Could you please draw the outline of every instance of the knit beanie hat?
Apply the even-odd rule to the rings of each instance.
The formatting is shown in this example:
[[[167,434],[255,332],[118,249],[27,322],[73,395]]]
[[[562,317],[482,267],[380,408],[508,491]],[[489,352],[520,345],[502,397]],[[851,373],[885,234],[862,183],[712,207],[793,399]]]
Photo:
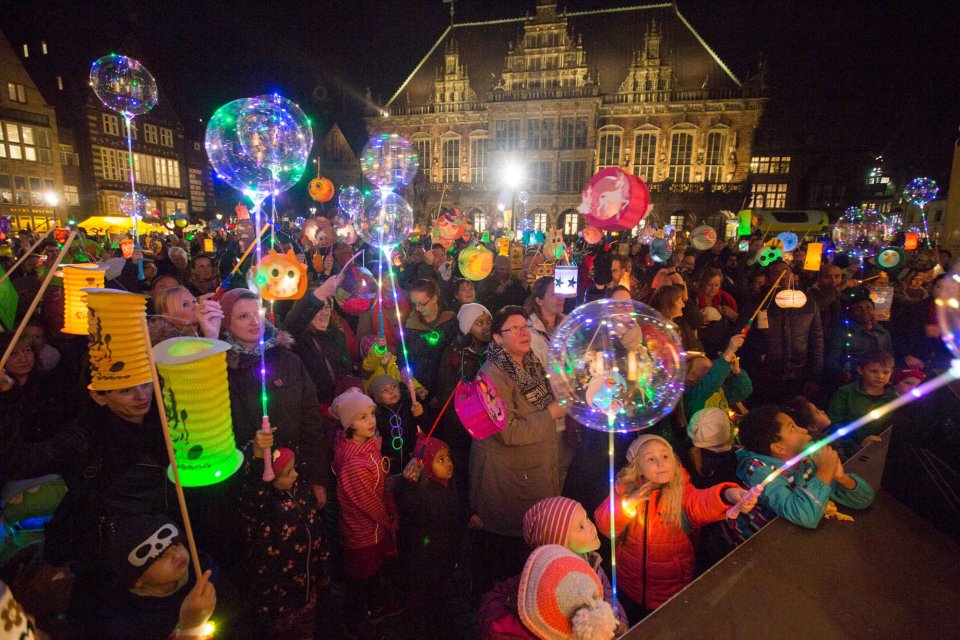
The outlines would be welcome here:
[[[921,382],[925,379],[925,373],[916,369],[902,369],[893,374],[890,384],[895,386],[900,382],[908,378],[915,378]]]
[[[438,477],[434,475],[432,467],[433,461],[435,457],[441,450],[446,449],[449,451],[449,446],[440,439],[432,437],[426,442],[426,435],[419,431],[414,449],[415,456],[420,459],[423,465],[423,472],[432,480],[443,486],[447,486],[448,479]]]
[[[360,388],[352,387],[334,399],[329,412],[336,417],[340,422],[344,429],[351,427],[352,423],[360,413],[369,407],[375,406],[373,400],[359,389]]]
[[[295,454],[291,449],[284,447],[278,447],[272,451],[272,467],[274,471],[279,473],[290,461],[294,459]]]
[[[224,293],[219,300],[220,305],[223,312],[223,318],[221,321],[221,328],[226,331],[230,329],[230,325],[232,309],[241,296],[245,294],[252,294],[257,295],[253,291],[243,288],[235,288]]]
[[[687,433],[695,447],[716,452],[726,452],[732,449],[731,437],[732,427],[729,416],[725,410],[715,407],[702,409],[694,413],[687,426]]]
[[[626,455],[626,459],[628,463],[632,463],[642,446],[653,440],[659,441],[672,450],[672,447],[667,440],[659,436],[651,434],[647,434],[637,437],[629,446]]]
[[[485,314],[492,317],[492,315],[486,307],[478,303],[463,304],[457,314],[460,330],[463,335],[467,335],[474,323],[481,315]]]
[[[143,515],[123,518],[115,524],[109,536],[110,542],[108,556],[111,569],[117,580],[124,588],[132,588],[136,582],[152,564],[158,558],[172,545],[180,541],[180,531],[167,517],[159,515]]]
[[[612,640],[618,622],[610,605],[603,600],[603,589],[596,573],[589,564],[576,554],[559,545],[545,545],[535,549],[528,558],[521,575],[518,597],[518,609],[521,620],[525,627],[541,640]]]
[[[369,388],[369,395],[374,401],[378,401],[380,393],[390,384],[396,384],[399,388],[399,382],[394,377],[385,374],[381,374],[372,381]]]
[[[526,511],[523,520],[523,535],[525,540],[530,547],[538,547],[543,545],[554,544],[565,546],[567,540],[569,528],[577,508],[581,506],[579,502],[565,497],[550,497],[539,501]]]

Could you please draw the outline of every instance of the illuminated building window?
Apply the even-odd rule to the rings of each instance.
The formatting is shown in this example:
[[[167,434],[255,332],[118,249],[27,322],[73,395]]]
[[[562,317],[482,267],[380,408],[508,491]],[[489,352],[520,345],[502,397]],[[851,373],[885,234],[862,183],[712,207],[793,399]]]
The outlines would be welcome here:
[[[690,182],[693,142],[694,135],[690,133],[677,132],[672,134],[671,141],[671,147],[670,162],[668,172],[668,177],[671,181],[678,182]]]

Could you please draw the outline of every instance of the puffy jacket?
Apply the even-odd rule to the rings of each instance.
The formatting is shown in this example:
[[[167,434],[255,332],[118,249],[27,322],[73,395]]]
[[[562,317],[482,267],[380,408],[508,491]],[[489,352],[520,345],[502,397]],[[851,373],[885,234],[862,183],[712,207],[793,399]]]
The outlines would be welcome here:
[[[316,388],[319,402],[329,404],[334,399],[337,379],[352,373],[353,367],[345,337],[336,318],[331,317],[327,330],[323,332],[310,331],[310,324],[316,314],[324,308],[324,304],[311,294],[298,300],[284,320],[283,328],[291,334],[295,342],[290,348],[301,360]]]
[[[657,490],[638,508],[637,516],[632,518],[622,509],[620,497],[617,498],[614,524],[619,543],[617,547],[618,583],[623,592],[647,609],[655,609],[692,580],[695,567],[694,541],[690,537],[696,535],[696,530],[707,524],[723,520],[728,506],[721,497],[722,491],[738,485],[731,483],[722,483],[706,489],[695,489],[684,470],[684,482],[682,528],[676,529],[663,523],[657,508],[661,491]],[[608,498],[593,512],[598,531],[606,536],[610,533],[610,507]]]
[[[764,341],[764,356],[761,375],[778,380],[805,380],[818,382],[823,369],[824,357],[824,336],[819,311],[813,299],[809,299],[802,308],[781,308],[774,304],[767,309],[769,329],[761,330]]]
[[[337,431],[334,447],[333,471],[337,476],[337,494],[340,510],[340,527],[342,543],[345,547],[355,549],[377,545],[388,532],[395,533],[398,527],[397,509],[393,501],[386,491],[385,483],[387,476],[380,452],[382,439],[378,436],[360,444],[346,438],[343,431]]]

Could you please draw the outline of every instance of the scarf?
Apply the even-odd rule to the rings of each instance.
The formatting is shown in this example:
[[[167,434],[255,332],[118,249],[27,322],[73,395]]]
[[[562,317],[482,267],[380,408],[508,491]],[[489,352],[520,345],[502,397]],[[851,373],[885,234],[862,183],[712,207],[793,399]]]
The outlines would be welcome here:
[[[228,330],[223,332],[223,340],[229,344],[232,352],[243,355],[247,355],[259,357],[261,352],[258,346],[248,349],[239,344],[233,334]],[[264,328],[264,350],[268,350],[276,346],[276,337],[277,339],[276,329],[268,321]]]
[[[512,380],[516,383],[522,395],[539,410],[544,410],[555,399],[547,383],[545,371],[539,359],[530,351],[524,355],[522,368],[517,366],[516,362],[505,350],[501,344],[493,341],[489,344],[486,355],[487,360],[491,360]]]

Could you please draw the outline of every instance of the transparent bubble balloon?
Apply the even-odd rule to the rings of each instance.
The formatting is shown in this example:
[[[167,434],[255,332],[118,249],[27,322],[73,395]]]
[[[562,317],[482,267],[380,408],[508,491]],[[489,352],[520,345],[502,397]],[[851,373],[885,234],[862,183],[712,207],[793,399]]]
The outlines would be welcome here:
[[[852,207],[847,209],[834,226],[832,238],[838,252],[861,258],[873,256],[880,249],[886,234],[883,216],[874,210],[862,210],[856,207]]]
[[[669,414],[680,399],[684,389],[685,354],[676,327],[657,312],[640,302],[602,299],[579,306],[560,324],[552,340],[546,369],[551,387],[559,403],[581,424],[596,430],[626,432],[645,429]]]
[[[356,316],[371,310],[377,298],[378,290],[377,282],[372,273],[365,268],[358,265],[350,265],[344,273],[336,289],[335,296],[337,302],[343,312]]]
[[[529,218],[524,218],[518,221],[517,226],[518,231],[533,231],[535,227],[535,224],[533,220]]]
[[[348,186],[341,191],[338,200],[340,210],[348,217],[355,217],[361,212],[364,202],[364,196],[360,190],[352,186]]]
[[[232,187],[251,196],[282,192],[292,187],[302,178],[313,142],[312,129],[305,115],[296,104],[276,94],[232,101],[218,109],[207,126],[205,141],[207,155],[218,176]]]
[[[142,218],[147,215],[148,198],[144,194],[137,192],[132,193],[127,192],[122,195],[119,203],[120,211],[124,216],[131,217],[136,216]]]
[[[934,179],[924,177],[919,177],[910,181],[903,190],[903,196],[909,203],[920,206],[924,206],[927,203],[936,199],[939,192],[939,187]]]
[[[371,138],[363,148],[361,154],[361,166],[364,176],[372,183],[382,189],[397,189],[410,183],[414,177],[419,167],[419,158],[413,146],[409,141],[396,134],[383,134]]]
[[[903,225],[903,220],[902,215],[894,213],[884,217],[884,240],[887,242],[891,241],[901,229]]]
[[[528,203],[529,201],[529,193],[526,191],[520,191],[518,195],[518,201],[524,205]]]
[[[940,279],[935,286],[934,293],[942,339],[955,358],[960,358],[960,267],[959,262],[952,270],[948,277]]]
[[[381,191],[375,192],[368,197],[359,218],[355,221],[357,233],[362,240],[371,245],[383,249],[394,247],[399,244],[410,235],[414,226],[414,219],[412,207],[399,195],[391,191]]]
[[[110,109],[130,117],[141,115],[150,111],[158,102],[158,93],[156,81],[150,72],[138,60],[117,54],[110,54],[95,61],[91,66],[89,82],[94,92],[104,105]]]

